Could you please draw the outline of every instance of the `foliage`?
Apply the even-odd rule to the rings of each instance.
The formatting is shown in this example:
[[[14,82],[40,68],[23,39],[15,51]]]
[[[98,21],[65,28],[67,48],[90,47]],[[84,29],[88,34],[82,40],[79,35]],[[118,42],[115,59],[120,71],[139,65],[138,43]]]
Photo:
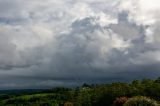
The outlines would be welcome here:
[[[120,98],[115,98],[117,99],[113,102],[115,106],[123,106],[123,104],[129,99],[126,97],[118,97]]]
[[[7,91],[1,91],[0,96],[0,106],[114,106],[122,106],[125,102],[125,106],[128,106],[128,103],[139,103],[138,99],[139,100],[145,101],[143,106],[151,106],[146,104],[149,103],[153,103],[153,100],[160,101],[160,76],[158,79],[154,80],[147,79],[139,80],[135,80],[130,83],[126,83],[118,82],[109,84],[105,84],[95,85],[91,84],[91,85],[84,83],[82,87],[72,88],[74,89],[66,88],[55,88],[46,90],[42,90],[38,91],[34,90],[28,91],[30,90],[23,90],[19,92],[14,90],[13,93],[10,90],[8,94]],[[151,98],[153,98],[152,99],[148,99]]]
[[[63,104],[65,105],[63,106],[74,106],[72,102],[67,102]]]
[[[136,97],[134,97],[129,99],[123,106],[160,106],[156,101],[146,97],[140,96]]]

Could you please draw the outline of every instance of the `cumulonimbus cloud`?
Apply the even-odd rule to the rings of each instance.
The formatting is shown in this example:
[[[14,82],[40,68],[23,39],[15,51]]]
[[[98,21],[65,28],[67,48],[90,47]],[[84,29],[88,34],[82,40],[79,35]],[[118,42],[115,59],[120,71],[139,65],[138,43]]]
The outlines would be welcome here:
[[[159,0],[148,1],[142,0],[135,1],[131,0],[116,0],[114,1],[110,0],[90,1],[78,0],[74,1],[70,0],[65,1],[61,0],[57,1],[47,0],[45,2],[42,0],[27,1],[23,0],[5,0],[7,1],[0,0],[0,69],[1,83],[3,89],[8,87],[15,88],[35,88],[39,87],[46,88],[44,87],[75,85],[85,82],[94,83],[99,83],[118,80],[125,81],[137,78],[149,77],[153,78],[159,75],[159,68],[160,58],[159,54],[160,50],[159,46],[160,40],[159,35],[159,24],[160,10],[158,5]],[[128,77],[131,73],[133,77]],[[12,78],[12,82],[8,81]]]

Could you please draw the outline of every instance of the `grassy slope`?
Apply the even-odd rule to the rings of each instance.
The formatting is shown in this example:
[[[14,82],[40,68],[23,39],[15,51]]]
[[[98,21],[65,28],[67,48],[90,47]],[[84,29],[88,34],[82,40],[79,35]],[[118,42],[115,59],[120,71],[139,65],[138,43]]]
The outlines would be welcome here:
[[[40,105],[46,104],[50,104],[54,106],[54,105],[56,106],[56,104],[65,104],[63,103],[67,100],[67,96],[63,94],[57,93],[41,93],[37,94],[33,94],[27,95],[16,96],[12,97],[12,95],[10,98],[2,100],[1,99],[1,103],[0,101],[1,105],[8,106],[15,106],[11,104],[19,105],[23,104],[36,106],[36,104],[38,105],[42,104]]]

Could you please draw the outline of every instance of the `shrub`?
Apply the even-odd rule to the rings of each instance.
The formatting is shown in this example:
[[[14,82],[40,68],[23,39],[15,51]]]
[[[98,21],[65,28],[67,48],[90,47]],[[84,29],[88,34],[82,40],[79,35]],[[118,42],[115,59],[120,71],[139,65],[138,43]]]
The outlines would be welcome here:
[[[66,106],[73,106],[73,103],[71,102],[67,102],[63,105]]]
[[[120,98],[116,98],[115,102],[114,100],[114,105],[117,106],[123,106],[123,104],[129,99],[126,97],[118,97]]]
[[[129,99],[128,100],[123,106],[160,106],[156,101],[146,97],[140,96],[136,96],[138,97],[134,97]]]

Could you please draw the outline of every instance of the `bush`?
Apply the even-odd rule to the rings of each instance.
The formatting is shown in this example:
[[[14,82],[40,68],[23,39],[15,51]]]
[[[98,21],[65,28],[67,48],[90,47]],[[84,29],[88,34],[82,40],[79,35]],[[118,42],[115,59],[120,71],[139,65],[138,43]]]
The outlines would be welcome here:
[[[123,104],[129,99],[126,97],[119,97],[121,98],[116,98],[116,100],[114,102],[114,106],[123,106]]]
[[[73,103],[71,102],[67,102],[63,105],[66,106],[73,106]]]
[[[137,97],[130,98],[123,106],[160,106],[156,101],[146,97],[141,96],[137,96]]]

